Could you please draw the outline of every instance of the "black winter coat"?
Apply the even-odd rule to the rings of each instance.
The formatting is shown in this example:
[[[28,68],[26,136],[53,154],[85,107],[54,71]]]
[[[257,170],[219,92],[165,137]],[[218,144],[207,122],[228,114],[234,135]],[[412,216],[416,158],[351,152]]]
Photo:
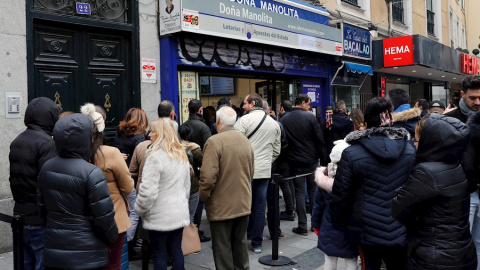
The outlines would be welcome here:
[[[404,184],[414,164],[415,150],[413,146],[409,141],[409,132],[403,129],[381,127],[352,132],[346,137],[346,141],[351,145],[343,151],[337,170],[330,201],[330,212],[333,222],[346,224],[349,230],[357,233],[358,243],[370,246],[393,246],[398,247],[404,245],[406,234],[405,227],[393,218],[391,211],[391,203],[398,189]]]
[[[430,115],[421,132],[416,160],[417,164],[406,183],[399,191],[393,202],[393,214],[397,220],[405,224],[408,232],[408,269],[477,269],[477,261],[475,247],[472,240],[469,228],[469,216],[470,198],[467,180],[459,163],[469,138],[469,128],[459,120],[436,113]]]
[[[206,141],[212,136],[211,133],[210,129],[204,122],[203,118],[199,116],[196,114],[190,114],[189,119],[183,124],[189,125],[193,131],[193,138],[195,138],[191,141],[194,142],[200,146],[203,152],[203,150]]]
[[[57,150],[59,156],[47,161],[40,171],[39,180],[39,195],[46,212],[47,224],[44,238],[45,246],[43,254],[43,263],[45,267],[64,269],[91,269],[103,267],[108,263],[108,254],[107,245],[117,240],[118,232],[114,217],[115,213],[113,204],[104,174],[99,168],[88,162],[91,153],[93,122],[90,117],[79,114],[73,114],[60,119],[54,127],[54,138]]]
[[[469,182],[470,190],[472,192],[476,191],[480,182],[480,113],[476,113],[476,114],[469,118],[467,123],[470,129],[470,142],[468,145],[462,160],[462,165],[464,169],[467,178]]]
[[[449,112],[444,114],[444,115],[455,118],[459,120],[464,123],[467,123],[468,117],[468,116],[463,114],[460,108],[459,107]]]
[[[292,167],[303,168],[309,168],[318,163],[319,158],[324,159],[323,152],[324,142],[321,129],[314,115],[300,108],[294,107],[289,113],[281,118],[280,123],[282,124],[285,131],[288,143],[288,150],[287,159]]]
[[[37,204],[37,190],[38,174],[45,162],[57,155],[53,138],[52,137],[52,132],[61,110],[53,101],[45,97],[40,97],[31,101],[26,109],[24,121],[27,129],[15,138],[10,147],[9,159],[10,163],[10,173],[9,180],[12,193],[15,201],[14,210],[14,214],[23,216],[26,224],[29,225],[44,226],[45,220],[39,215],[39,208]]]
[[[127,158],[126,160],[127,166],[130,166],[130,164],[135,148],[138,144],[142,142],[146,139],[144,134],[138,134],[131,136],[121,136],[120,137],[118,133],[115,135],[114,146],[119,149],[121,153],[127,154]]]

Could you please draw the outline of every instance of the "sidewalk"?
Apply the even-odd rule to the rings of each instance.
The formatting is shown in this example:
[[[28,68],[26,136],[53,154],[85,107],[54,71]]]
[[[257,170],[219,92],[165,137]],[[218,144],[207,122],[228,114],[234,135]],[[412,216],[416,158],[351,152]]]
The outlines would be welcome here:
[[[297,226],[297,220],[293,221],[281,221],[280,227],[285,233],[285,238],[279,240],[279,255],[289,257],[293,262],[289,265],[278,267],[274,267],[263,265],[258,262],[259,258],[266,255],[271,255],[272,246],[272,242],[269,235],[268,230],[265,225],[264,236],[263,249],[261,254],[255,254],[249,250],[250,265],[250,269],[255,270],[265,269],[294,270],[298,269],[315,270],[323,270],[324,258],[324,254],[317,247],[317,237],[313,232],[309,232],[308,236],[297,235],[292,232],[292,228]],[[202,243],[202,253],[191,255],[185,257],[185,270],[196,270],[215,269],[213,258],[211,241]],[[0,270],[13,270],[13,252],[0,254]],[[204,211],[201,229],[204,230],[206,235],[210,236],[210,228]],[[141,270],[141,260],[130,262],[130,270]],[[345,269],[343,261],[341,260],[339,270]],[[283,199],[280,199],[280,209],[284,209]],[[310,215],[308,215],[308,224],[310,224]],[[153,270],[153,265],[150,264],[149,269]]]

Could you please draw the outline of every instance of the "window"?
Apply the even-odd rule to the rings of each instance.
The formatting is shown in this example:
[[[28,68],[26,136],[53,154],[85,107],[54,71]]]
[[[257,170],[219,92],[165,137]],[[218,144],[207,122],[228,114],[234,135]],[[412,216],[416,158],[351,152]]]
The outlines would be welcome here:
[[[341,1],[355,6],[359,6],[358,4],[358,0],[341,0]]]
[[[463,48],[464,48],[468,47],[466,45],[465,28],[462,24],[462,40]]]
[[[427,33],[430,35],[435,36],[435,23],[434,18],[435,20],[435,14],[433,11],[433,5],[432,0],[426,0],[427,12]]]
[[[449,14],[449,32],[451,47],[454,48],[454,32],[453,11],[454,10],[450,9]]]
[[[457,18],[456,28],[457,34],[457,44],[459,48],[462,45],[460,37],[460,21],[458,17]]]
[[[397,22],[404,23],[404,13],[403,0],[397,0],[399,1],[393,2],[392,8],[393,6],[393,20]]]
[[[461,0],[461,6],[462,10],[465,10],[465,0]]]

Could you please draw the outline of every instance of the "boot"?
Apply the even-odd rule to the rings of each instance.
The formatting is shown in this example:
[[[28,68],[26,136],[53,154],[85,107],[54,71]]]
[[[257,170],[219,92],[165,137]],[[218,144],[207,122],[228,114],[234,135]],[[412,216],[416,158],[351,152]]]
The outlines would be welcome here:
[[[141,258],[141,255],[135,251],[134,246],[135,248],[135,241],[129,241],[128,243],[127,241],[128,247],[128,253],[129,261],[133,261],[138,260]]]

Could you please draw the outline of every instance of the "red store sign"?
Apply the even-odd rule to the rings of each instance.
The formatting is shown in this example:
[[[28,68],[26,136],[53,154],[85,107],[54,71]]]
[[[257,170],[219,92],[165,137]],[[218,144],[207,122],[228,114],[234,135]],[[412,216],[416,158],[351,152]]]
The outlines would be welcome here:
[[[383,40],[384,67],[389,67],[410,65],[414,64],[413,37],[414,36],[403,36],[401,37],[389,38]]]
[[[471,56],[467,54],[462,54],[461,57],[461,72],[464,73],[473,75],[480,74],[479,65],[479,59],[473,56]]]

